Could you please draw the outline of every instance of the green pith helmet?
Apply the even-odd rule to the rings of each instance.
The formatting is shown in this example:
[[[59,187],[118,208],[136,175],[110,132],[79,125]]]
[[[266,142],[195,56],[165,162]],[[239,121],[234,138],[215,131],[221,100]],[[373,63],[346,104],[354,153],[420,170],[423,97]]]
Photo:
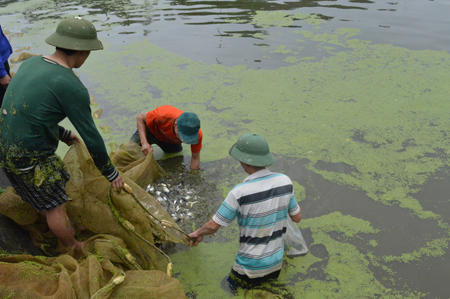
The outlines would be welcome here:
[[[97,33],[95,28],[91,22],[80,17],[76,17],[63,20],[58,25],[55,32],[46,39],[45,42],[58,48],[81,51],[85,51],[102,50],[103,48],[102,43],[97,38]]]
[[[230,148],[229,153],[231,156],[239,161],[248,165],[260,167],[270,166],[270,165],[274,164],[275,160],[273,156],[270,152],[268,143],[261,135],[253,133],[246,133],[240,137],[236,143]]]

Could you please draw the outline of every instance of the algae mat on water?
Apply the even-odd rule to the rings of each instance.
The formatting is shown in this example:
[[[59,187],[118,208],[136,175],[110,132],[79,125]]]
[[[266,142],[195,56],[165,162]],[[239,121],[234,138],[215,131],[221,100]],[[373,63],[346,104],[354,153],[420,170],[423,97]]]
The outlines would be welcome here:
[[[355,30],[340,30],[335,35],[338,39],[320,36],[300,31],[300,44],[307,35],[310,40],[319,40],[321,45],[339,45],[339,51],[329,50],[329,57],[313,62],[297,62],[291,66],[273,70],[251,70],[244,66],[226,67],[219,65],[207,65],[174,55],[144,40],[125,47],[109,47],[100,55],[95,56],[83,70],[94,85],[99,104],[106,107],[103,118],[115,135],[104,135],[107,140],[125,141],[135,129],[135,114],[166,104],[171,104],[189,111],[195,111],[200,117],[205,136],[202,160],[211,161],[227,156],[227,150],[240,134],[250,131],[260,133],[268,139],[272,150],[279,155],[310,159],[310,167],[327,178],[365,190],[371,198],[389,205],[397,203],[424,218],[439,218],[436,214],[423,210],[419,203],[409,196],[435,172],[448,164],[448,141],[446,137],[450,122],[446,113],[450,105],[448,98],[450,88],[446,81],[449,76],[450,55],[446,52],[424,51],[413,51],[388,45],[375,45],[352,38]],[[347,174],[324,171],[314,167],[316,161],[344,163],[353,167],[353,171]]]
[[[338,212],[303,220],[300,228],[310,230],[314,238],[311,248],[326,248],[323,255],[311,255],[286,261],[280,279],[287,293],[308,298],[408,297],[415,298],[424,296],[410,285],[396,280],[391,262],[406,263],[430,257],[442,257],[448,252],[448,218],[436,211],[427,210],[413,196],[437,172],[447,171],[449,150],[447,135],[450,123],[446,113],[450,107],[449,95],[450,56],[447,52],[417,51],[355,39],[356,29],[339,29],[330,34],[319,33],[316,27],[307,30],[297,29],[287,32],[293,41],[288,46],[266,47],[267,59],[282,55],[291,66],[272,70],[253,70],[243,66],[208,65],[175,55],[145,40],[138,41],[121,47],[105,43],[106,50],[92,55],[80,71],[87,80],[90,90],[103,110],[102,118],[96,121],[99,126],[110,126],[109,132],[101,132],[108,144],[126,142],[135,129],[135,115],[164,104],[170,104],[199,115],[204,133],[204,147],[201,154],[203,161],[215,161],[226,157],[230,146],[241,134],[251,131],[262,134],[269,141],[272,151],[279,156],[308,160],[307,169],[330,181],[364,191],[371,200],[380,204],[405,210],[424,223],[432,223],[436,229],[446,231],[442,236],[426,235],[427,239],[414,249],[375,255],[350,242],[368,236],[370,247],[379,248],[375,236],[381,232],[359,215],[345,215]],[[236,242],[210,243],[172,256],[184,288],[199,298],[228,298],[218,284],[228,273],[237,249]],[[271,26],[289,26],[297,19],[317,27],[322,21],[302,15],[291,16],[287,13],[256,12],[253,24],[263,28]],[[382,283],[375,276],[373,268],[379,268],[391,275],[391,281]],[[332,171],[322,165],[343,165],[351,170],[344,172]],[[305,57],[303,50],[313,47],[317,50],[317,57]],[[270,36],[259,34],[255,38],[270,40]],[[396,227],[384,227],[385,232]],[[230,185],[238,183],[229,179]],[[345,239],[336,238],[337,233]]]
[[[102,56],[97,56],[83,71],[96,86],[95,92],[100,104],[107,107],[105,121],[117,135],[104,137],[119,142],[125,140],[135,128],[134,115],[164,104],[174,105],[186,111],[195,111],[200,117],[205,137],[201,161],[212,161],[227,157],[227,150],[240,134],[251,131],[264,135],[268,140],[274,153],[287,157],[306,158],[310,161],[308,168],[326,179],[364,191],[373,200],[389,206],[398,206],[411,212],[421,219],[433,220],[436,228],[448,230],[448,225],[437,212],[428,211],[412,196],[437,171],[447,169],[449,141],[446,137],[450,122],[446,112],[450,108],[448,79],[450,70],[450,55],[446,52],[416,51],[354,39],[358,30],[340,29],[333,34],[324,35],[299,30],[290,32],[300,45],[295,49],[267,49],[267,53],[285,53],[292,66],[272,70],[252,70],[244,66],[226,67],[219,65],[206,65],[168,52],[144,40],[123,47],[109,46]],[[362,219],[346,215],[332,214],[303,221],[300,227],[312,229],[315,245],[325,245],[328,251],[327,266],[323,268],[325,279],[310,277],[300,281],[298,272],[312,273],[320,259],[312,255],[286,262],[280,279],[290,293],[307,298],[408,297],[424,296],[412,287],[400,283],[393,289],[383,286],[374,276],[370,267],[379,267],[395,276],[388,262],[397,261],[406,263],[430,256],[444,256],[448,246],[448,231],[443,237],[431,239],[424,245],[411,252],[404,251],[400,255],[388,254],[376,257],[370,253],[362,253],[358,247],[332,238],[333,233],[354,234],[378,234],[376,230]],[[219,288],[219,281],[226,276],[234,258],[236,244],[210,243],[174,256],[175,266],[181,268],[179,278],[186,289],[200,298],[227,298],[227,294]],[[308,42],[327,52],[326,58],[302,57],[301,48]],[[351,167],[351,172],[336,172],[317,167],[319,162],[343,164]],[[336,219],[336,225],[322,227],[331,218]],[[194,256],[202,256],[200,266]],[[368,243],[375,247],[377,242],[373,240]]]

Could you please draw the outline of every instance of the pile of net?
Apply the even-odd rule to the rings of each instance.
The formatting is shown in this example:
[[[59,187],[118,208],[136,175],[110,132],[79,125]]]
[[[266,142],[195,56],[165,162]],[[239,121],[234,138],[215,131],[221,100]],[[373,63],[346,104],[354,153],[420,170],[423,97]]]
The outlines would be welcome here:
[[[66,205],[68,216],[91,236],[85,241],[81,257],[75,256],[71,252],[54,257],[35,257],[30,255],[0,256],[0,298],[175,298],[186,298],[182,287],[178,280],[171,277],[171,269],[172,265],[168,256],[158,248],[158,244],[169,242],[174,243],[183,242],[184,234],[167,212],[154,197],[141,188],[165,173],[150,154],[142,157],[138,146],[130,143],[122,145],[119,151],[111,153],[112,160],[122,173],[125,183],[132,188],[127,192],[115,193],[110,184],[100,173],[84,145],[80,143],[72,147],[67,153],[64,159],[65,167],[72,177],[66,186],[66,192],[71,199]],[[34,244],[46,252],[53,253],[61,249],[40,215],[28,204],[24,203],[10,186],[0,197],[0,212],[30,232]],[[85,236],[81,233],[77,238]]]

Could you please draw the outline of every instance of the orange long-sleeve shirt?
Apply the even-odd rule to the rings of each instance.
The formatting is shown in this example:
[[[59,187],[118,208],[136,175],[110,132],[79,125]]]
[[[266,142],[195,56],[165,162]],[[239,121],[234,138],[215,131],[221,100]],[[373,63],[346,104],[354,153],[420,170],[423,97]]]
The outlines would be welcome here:
[[[165,142],[175,144],[179,144],[183,142],[176,136],[173,130],[174,122],[184,111],[181,110],[169,105],[164,105],[150,111],[146,115],[146,126],[150,131],[157,139]],[[199,153],[202,147],[202,136],[203,136],[201,128],[198,133],[198,143],[194,145],[191,145],[191,149],[192,153]]]

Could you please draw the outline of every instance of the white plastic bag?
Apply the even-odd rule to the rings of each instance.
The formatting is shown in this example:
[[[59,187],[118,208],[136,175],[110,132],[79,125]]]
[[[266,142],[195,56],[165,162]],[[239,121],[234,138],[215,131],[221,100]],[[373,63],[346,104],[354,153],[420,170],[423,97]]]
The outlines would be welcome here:
[[[287,230],[284,236],[284,249],[287,256],[292,257],[306,255],[308,251],[305,240],[304,240],[300,230],[297,226],[291,219],[288,215],[287,220]]]

